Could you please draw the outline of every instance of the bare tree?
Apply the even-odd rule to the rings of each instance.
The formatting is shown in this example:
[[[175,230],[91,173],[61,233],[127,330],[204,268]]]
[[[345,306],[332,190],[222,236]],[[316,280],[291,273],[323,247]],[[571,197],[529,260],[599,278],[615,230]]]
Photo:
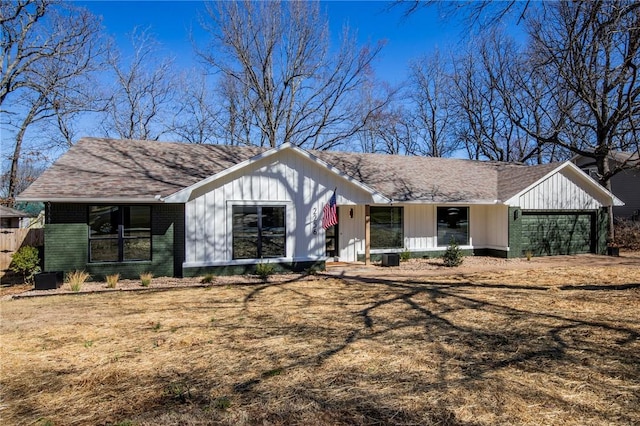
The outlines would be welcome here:
[[[466,53],[455,61],[453,76],[453,86],[452,95],[456,126],[455,130],[456,136],[466,149],[470,159],[484,159],[500,161],[519,161],[521,158],[514,158],[511,143],[513,139],[513,127],[504,113],[499,92],[497,91],[484,67],[485,63],[481,55],[477,54],[478,45],[474,43]]]
[[[90,98],[83,95],[89,73],[93,71],[102,52],[99,39],[100,28],[99,21],[85,10],[65,4],[44,0],[22,0],[11,2],[2,1],[0,20],[2,28],[2,73],[0,81],[0,109],[3,117],[2,128],[14,135],[8,182],[7,196],[11,205],[20,185],[20,162],[23,156],[23,142],[28,129],[35,124],[53,120],[64,139],[70,131],[69,119],[75,114],[92,109]],[[48,137],[53,138],[53,134],[49,131]]]
[[[465,0],[445,2],[437,0],[395,0],[389,4],[388,8],[399,8],[403,10],[403,16],[406,18],[423,8],[432,7],[437,7],[442,15],[446,18],[454,16],[461,16],[465,17],[469,28],[477,27],[481,30],[495,27],[503,23],[505,19],[515,17],[518,24],[525,19],[534,7],[545,8],[544,2],[533,2],[529,0]]]
[[[125,139],[158,140],[163,134],[171,132],[172,123],[171,112],[177,91],[176,77],[172,70],[173,60],[167,57],[159,59],[159,46],[147,30],[134,30],[130,36],[133,49],[132,57],[125,57],[117,50],[110,50],[107,61],[114,78],[113,86],[107,90],[112,93],[107,108],[107,116],[101,126],[108,137],[113,135]]]
[[[365,73],[383,45],[368,46],[358,49],[346,29],[342,37],[342,43],[335,53],[331,48],[326,16],[321,14],[318,2],[254,2],[246,0],[241,2],[219,2],[208,7],[208,20],[202,24],[210,33],[212,50],[199,52],[203,59],[227,78],[223,81],[227,94],[233,94],[235,98],[226,100],[230,112],[240,105],[243,109],[242,122],[229,123],[235,134],[248,135],[251,143],[275,147],[282,143],[289,142],[315,149],[328,149],[355,135],[363,126],[361,106],[356,103],[356,94],[365,77]],[[376,111],[368,111],[364,114],[365,120]],[[238,126],[247,126],[238,133]],[[228,119],[235,119],[235,115],[229,114]]]
[[[548,8],[544,21],[538,15],[531,19],[529,29],[532,42],[532,56],[539,71],[552,78],[549,87],[560,110],[563,126],[538,129],[525,128],[533,137],[551,142],[572,152],[592,159],[597,167],[600,181],[606,188],[611,189],[610,178],[628,167],[640,167],[636,164],[609,162],[612,151],[628,151],[638,153],[640,140],[640,90],[638,65],[640,61],[640,3],[629,1],[599,2],[560,2]],[[612,214],[610,214],[609,238],[614,238]]]
[[[230,75],[222,75],[218,87],[217,94],[220,101],[221,109],[219,116],[220,129],[222,133],[218,135],[218,143],[229,145],[254,145],[265,146],[266,134],[260,131],[256,119],[255,112],[257,108],[255,98],[250,96],[250,87],[234,77]]]
[[[375,153],[380,152],[392,154],[402,153],[404,149],[404,141],[397,137],[396,131],[400,123],[399,106],[395,106],[401,87],[393,87],[387,83],[376,78],[373,68],[368,68],[365,72],[359,90],[352,95],[357,97],[355,104],[359,106],[354,125],[361,128],[352,138],[356,149],[362,152]]]
[[[453,101],[451,94],[453,87],[449,64],[437,50],[429,56],[424,56],[410,64],[409,77],[410,82],[409,97],[414,108],[411,123],[415,129],[414,134],[418,139],[415,144],[420,155],[435,157],[445,157],[450,155],[458,149],[457,141],[452,137]]]
[[[507,113],[513,125],[536,141],[538,156],[547,155],[551,158],[560,158],[566,151],[593,159],[597,168],[601,184],[610,190],[610,178],[624,169],[640,167],[632,155],[628,161],[609,162],[613,150],[639,153],[640,87],[638,83],[638,64],[640,60],[640,3],[628,0],[620,1],[538,2],[504,2],[484,1],[476,3],[461,2],[454,6],[467,14],[475,24],[499,22],[508,15],[517,12],[519,21],[526,21],[530,42],[527,59],[518,58],[519,68],[499,70],[511,78],[512,96],[508,96],[508,85],[500,82],[503,101],[503,111]],[[413,13],[423,4],[416,2],[400,2],[409,14]],[[609,239],[614,237],[612,214],[610,210]],[[465,129],[468,136],[474,137],[480,134],[473,129]],[[469,109],[468,115],[477,115]],[[434,5],[430,0],[424,5]]]
[[[207,81],[206,75],[194,69],[182,75],[179,86],[180,92],[176,103],[173,121],[172,130],[181,140],[189,143],[204,144],[217,143],[220,123],[217,117],[221,114],[219,110],[214,109],[214,94]]]

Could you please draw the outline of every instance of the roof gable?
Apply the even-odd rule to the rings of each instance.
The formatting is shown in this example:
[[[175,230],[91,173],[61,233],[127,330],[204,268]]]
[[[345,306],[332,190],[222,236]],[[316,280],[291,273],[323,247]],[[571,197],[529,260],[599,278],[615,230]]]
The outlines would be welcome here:
[[[343,173],[339,170],[315,156],[300,148],[290,144],[284,144],[277,148],[262,152],[256,155],[208,177],[173,194],[165,198],[165,202],[178,203],[184,203],[191,199],[192,194],[199,188],[249,166],[261,160],[271,157],[276,156],[284,151],[291,151],[311,162],[327,169],[331,172],[372,195],[374,202],[379,203],[388,203],[390,200],[371,187]]]
[[[516,205],[520,204],[519,199],[522,195],[531,190],[550,177],[563,171],[572,176],[596,198],[604,205],[608,204],[605,200],[609,200],[614,205],[624,205],[624,203],[614,195],[608,191],[592,178],[581,170],[578,166],[569,161],[562,163],[553,163],[542,166],[536,166],[539,168],[538,173],[546,172],[523,188],[505,198],[505,204]]]

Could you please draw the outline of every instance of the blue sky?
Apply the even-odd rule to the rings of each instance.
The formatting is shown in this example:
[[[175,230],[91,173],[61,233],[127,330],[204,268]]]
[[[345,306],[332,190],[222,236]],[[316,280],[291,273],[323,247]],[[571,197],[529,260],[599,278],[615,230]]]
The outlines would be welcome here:
[[[357,32],[359,42],[386,40],[386,45],[376,65],[376,73],[380,79],[393,83],[398,83],[405,77],[408,61],[430,52],[436,47],[443,50],[453,45],[459,38],[462,27],[438,20],[438,13],[435,8],[421,9],[406,19],[402,19],[402,10],[397,8],[386,10],[387,2],[377,1],[327,1],[322,3],[329,17],[331,32],[338,37],[343,26],[346,22],[352,30]],[[197,41],[204,43],[206,35],[199,27],[198,18],[204,11],[204,3],[199,1],[159,1],[77,1],[76,4],[81,5],[102,18],[106,32],[115,38],[126,50],[127,36],[135,27],[147,28],[161,44],[165,52],[173,56],[181,63],[188,65],[196,61],[189,35],[192,29]]]

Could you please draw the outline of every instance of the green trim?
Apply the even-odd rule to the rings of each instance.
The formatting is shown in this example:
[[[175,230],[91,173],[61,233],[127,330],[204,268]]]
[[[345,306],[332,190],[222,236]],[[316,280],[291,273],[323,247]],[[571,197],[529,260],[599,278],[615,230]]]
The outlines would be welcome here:
[[[508,240],[509,250],[507,253],[507,258],[518,258],[524,256],[522,246],[522,210],[518,207],[509,207],[508,212]]]
[[[596,231],[595,229],[596,237],[595,250],[596,254],[607,254],[607,250],[608,222],[608,207],[603,207],[596,212]]]
[[[255,274],[256,267],[260,262],[252,264],[232,265],[209,266],[199,267],[183,267],[183,277],[196,277],[208,274],[219,276]],[[325,270],[326,265],[324,261],[305,261],[301,262],[270,263],[274,268],[274,273],[280,273],[303,272],[311,270],[320,271]]]

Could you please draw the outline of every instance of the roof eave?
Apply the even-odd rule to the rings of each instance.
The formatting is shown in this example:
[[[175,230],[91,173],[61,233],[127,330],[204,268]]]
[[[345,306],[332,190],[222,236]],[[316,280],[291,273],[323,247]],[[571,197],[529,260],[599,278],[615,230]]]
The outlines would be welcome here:
[[[149,197],[82,197],[24,197],[18,196],[15,201],[22,202],[41,202],[64,203],[77,203],[81,204],[92,203],[98,203],[103,204],[107,203],[120,204],[158,204],[163,203],[163,199],[159,196]]]
[[[404,201],[394,200],[389,201],[394,204],[409,204],[432,205],[501,205],[506,203],[501,200],[486,200],[482,199],[474,200],[431,200],[417,199],[415,200],[408,200]]]

